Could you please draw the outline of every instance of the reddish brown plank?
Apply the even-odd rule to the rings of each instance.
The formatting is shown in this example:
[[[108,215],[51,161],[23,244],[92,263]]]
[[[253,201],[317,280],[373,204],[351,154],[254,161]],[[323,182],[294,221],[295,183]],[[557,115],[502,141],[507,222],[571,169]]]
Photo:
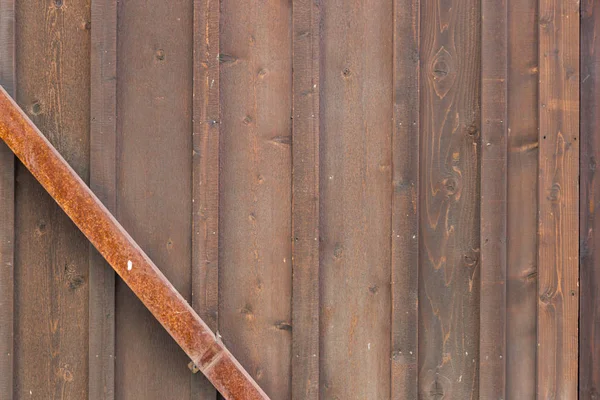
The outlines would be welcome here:
[[[192,277],[192,160],[193,38],[193,0],[173,2],[154,2],[150,5],[144,0],[118,2],[117,84],[117,166],[117,218],[142,247],[148,249],[148,255],[160,266],[162,271],[187,301],[191,301]],[[187,358],[132,292],[120,279],[116,282],[116,344],[115,397],[122,399],[140,399],[189,398],[191,389]],[[144,365],[144,374],[132,373]]]
[[[15,347],[14,372],[15,398],[86,398],[88,394],[88,293],[89,243],[31,175],[21,164],[16,165],[15,214]],[[88,0],[77,0],[69,2],[47,0],[40,2],[15,2],[16,70],[17,101],[86,182],[89,178],[90,40],[90,5]]]
[[[289,399],[291,395],[291,351],[292,343],[291,320],[292,263],[291,256],[291,177],[292,49],[292,3],[287,1],[250,3],[238,0],[221,3],[220,71],[221,93],[219,235],[219,329],[224,341],[239,357],[241,363],[273,399]]]
[[[193,119],[192,200],[192,305],[214,333],[218,330],[218,255],[219,183],[220,104],[219,95],[219,34],[220,0],[194,0],[193,31],[193,106],[192,115]],[[216,399],[216,393],[211,384],[199,374],[191,377],[192,399]]]
[[[481,137],[482,145],[481,154],[481,263],[480,324],[480,344],[479,397],[486,399],[504,399],[506,378],[506,296],[507,248],[506,244],[507,224],[507,147],[508,143],[507,130],[507,57],[508,43],[507,20],[507,0],[482,0],[481,14],[482,22],[481,48],[482,56],[481,116],[482,120]]]
[[[116,57],[117,35],[117,0],[94,0],[91,9],[91,47],[90,60],[91,66],[90,89],[91,105],[90,114],[90,188],[110,211],[116,212],[116,195],[117,171],[116,156],[117,149],[116,114],[116,72],[117,62]],[[94,248],[90,246],[89,291],[89,400],[114,399],[115,339],[115,273]]]
[[[420,397],[428,399],[454,398],[459,399],[479,399],[479,371],[480,213],[480,70],[480,2],[476,0],[428,0],[421,3],[421,78],[420,209],[419,216],[421,233],[419,283],[419,380]]]
[[[537,0],[509,0],[508,7],[509,60],[508,71],[508,143],[509,147],[508,160],[508,197],[507,246],[508,257],[507,276],[506,359],[506,399],[516,398],[530,400],[535,398],[536,379],[537,275],[537,209],[538,127],[538,97]]]
[[[320,157],[321,269],[321,370],[320,397],[324,399],[389,399],[391,391],[391,284],[391,265],[392,137],[394,112],[393,105],[393,18],[393,3],[370,0],[350,1],[335,0],[322,3],[322,57]]]
[[[391,390],[391,400],[418,399],[418,299],[419,231],[418,204],[419,182],[419,95],[420,5],[420,0],[396,0],[394,4],[394,75],[393,83],[394,121],[392,148],[392,178],[393,182],[392,213],[392,258],[391,273],[392,283]]]
[[[292,324],[292,399],[319,399],[319,366],[320,362],[319,341],[320,302],[319,283],[319,144],[320,125],[320,25],[321,17],[319,4],[311,0],[293,1],[293,124],[292,128],[293,172],[292,187],[293,191],[292,214],[293,246],[292,260],[293,276]]]
[[[538,290],[537,369],[537,395],[539,399],[576,399],[578,378],[578,309],[579,287],[578,248],[578,227],[579,119],[579,0],[569,0],[558,2],[551,0],[539,0],[539,116],[540,120],[539,139],[539,210],[538,214],[539,244],[538,260],[539,270]]]
[[[600,158],[600,93],[598,85],[600,77],[600,42],[596,39],[600,28],[600,3],[588,0],[581,3],[581,81],[580,85],[581,97],[581,117],[580,204],[580,269],[580,311],[579,376],[579,399],[584,400],[594,400],[600,393],[600,311],[598,307],[600,300],[600,276],[598,268],[600,245],[600,220],[595,209],[600,199],[600,181],[595,173],[597,163]]]
[[[14,157],[11,151],[2,143],[0,147],[0,393],[8,400],[12,400],[14,392],[13,382],[14,372],[13,368],[14,358],[14,238]],[[15,57],[14,12],[15,4],[14,0],[0,0],[0,85],[14,95],[15,87]]]

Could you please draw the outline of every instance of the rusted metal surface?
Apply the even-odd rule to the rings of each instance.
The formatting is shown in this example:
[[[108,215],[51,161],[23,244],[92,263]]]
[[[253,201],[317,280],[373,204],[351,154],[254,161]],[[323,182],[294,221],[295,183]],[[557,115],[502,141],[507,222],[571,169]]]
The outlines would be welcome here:
[[[197,366],[226,399],[249,400],[269,398],[256,383],[155,265],[69,165],[4,90],[0,87],[0,136],[28,169],[92,243]]]

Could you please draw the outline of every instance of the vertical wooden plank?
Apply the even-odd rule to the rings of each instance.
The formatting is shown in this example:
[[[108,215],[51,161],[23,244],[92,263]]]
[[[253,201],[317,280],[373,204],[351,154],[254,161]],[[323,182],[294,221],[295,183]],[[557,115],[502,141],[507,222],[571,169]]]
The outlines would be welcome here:
[[[0,148],[0,391],[7,400],[13,400],[13,391],[14,333],[14,226],[14,155],[2,142]],[[14,12],[15,4],[14,0],[0,0],[0,83],[13,97],[15,92],[15,57]]]
[[[600,28],[600,3],[590,0],[581,3],[581,78],[580,89],[581,109],[580,116],[581,120],[580,201],[580,258],[580,331],[579,354],[579,399],[584,400],[592,400],[598,397],[600,390],[600,311],[598,307],[600,300],[600,275],[598,268],[600,245],[600,219],[596,213],[595,207],[600,200],[600,181],[595,174],[597,161],[600,157],[600,91],[598,85],[600,77],[600,42],[596,39]]]
[[[319,265],[319,184],[320,82],[320,4],[312,0],[293,1],[293,106],[292,147],[293,151],[292,212],[293,246],[292,260],[293,276],[292,321],[293,330],[292,337],[292,399],[298,400],[303,399],[319,399],[319,325],[320,317]]]
[[[193,25],[193,1],[168,2],[133,0],[118,3],[117,88],[117,216],[120,221],[182,295],[191,302],[192,238],[192,173]],[[191,391],[187,357],[122,281],[116,282],[116,342],[115,397],[122,399],[142,399],[190,398]]]
[[[391,340],[391,269],[392,135],[394,114],[393,105],[393,3],[368,0],[345,1],[335,0],[322,3],[323,24],[322,29],[322,62],[320,158],[321,216],[321,354],[321,399],[389,399],[391,392]]]
[[[218,228],[219,212],[219,145],[220,139],[219,58],[219,34],[220,0],[194,0],[193,55],[193,116],[192,203],[192,306],[215,333],[218,331],[218,274],[219,232]],[[199,373],[191,376],[192,399],[216,399],[216,391],[207,379]]]
[[[16,172],[15,213],[15,363],[15,398],[86,398],[88,394],[88,288],[89,244],[85,238],[22,165],[18,163]],[[77,0],[70,2],[49,0],[38,2],[16,2],[16,46],[18,102],[34,122],[85,181],[89,179],[90,37],[90,5],[88,0]]]
[[[420,18],[420,0],[395,0],[394,5],[394,77],[393,81],[394,121],[392,148],[392,178],[393,182],[392,213],[392,276],[391,396],[392,400],[418,399],[418,296],[419,234],[418,199],[419,187],[419,108],[420,90],[419,86]]]
[[[291,264],[291,183],[292,41],[291,1],[250,3],[238,0],[221,3],[220,73],[221,77],[221,180],[219,233],[220,237],[219,272],[219,328],[225,344],[272,399],[289,399],[291,395],[291,293],[292,285]]]
[[[539,267],[538,300],[537,395],[539,399],[577,399],[578,367],[578,300],[579,296],[578,271],[578,231],[579,113],[579,0],[556,1],[552,0],[539,0],[539,115],[540,121],[539,142],[539,238],[538,263]]]
[[[506,244],[507,224],[507,90],[507,47],[508,43],[507,20],[507,0],[482,0],[481,53],[482,60],[481,113],[482,122],[481,137],[482,142],[481,157],[481,260],[480,327],[480,354],[479,397],[486,399],[505,399],[506,368],[506,296],[507,248]]]
[[[420,396],[429,399],[453,398],[462,399],[479,398],[479,357],[480,227],[479,223],[480,169],[480,0],[428,0],[422,2],[421,13],[421,127],[420,214],[419,329],[419,378]]]
[[[91,9],[91,60],[90,95],[91,99],[90,142],[90,188],[111,212],[116,212],[116,145],[117,141],[116,128],[116,92],[117,78],[116,74],[117,18],[117,0],[94,0]],[[94,248],[90,246],[89,295],[89,400],[114,399],[115,305],[115,273]]]
[[[508,255],[506,300],[507,304],[506,331],[506,400],[515,398],[530,400],[535,398],[536,382],[537,310],[537,198],[538,138],[538,48],[537,0],[509,0],[508,12],[509,60],[507,89],[508,111],[508,194],[507,249]]]

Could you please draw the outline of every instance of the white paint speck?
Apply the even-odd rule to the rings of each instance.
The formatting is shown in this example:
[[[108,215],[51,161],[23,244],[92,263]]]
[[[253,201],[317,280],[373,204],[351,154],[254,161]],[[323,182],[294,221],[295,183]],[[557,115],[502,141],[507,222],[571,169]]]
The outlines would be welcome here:
[[[463,381],[462,380],[462,375],[460,375],[458,381],[459,382]]]
[[[371,343],[368,343],[368,350],[372,349],[371,348]]]
[[[127,270],[130,271],[132,270],[133,264],[131,260],[128,260],[127,265]]]

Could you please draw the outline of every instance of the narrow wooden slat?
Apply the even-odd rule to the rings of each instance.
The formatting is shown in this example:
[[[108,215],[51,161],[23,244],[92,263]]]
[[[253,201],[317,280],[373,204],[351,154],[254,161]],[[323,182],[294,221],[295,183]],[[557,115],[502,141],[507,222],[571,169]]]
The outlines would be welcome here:
[[[14,207],[14,157],[11,151],[2,143],[0,147],[0,392],[5,400],[12,400],[14,392],[13,382],[14,344]],[[0,85],[4,86],[14,96],[15,86],[15,71],[14,0],[0,0]]]
[[[219,232],[218,228],[219,212],[219,136],[220,132],[219,67],[219,34],[220,0],[194,0],[193,41],[194,56],[193,63],[193,122],[192,197],[192,306],[213,332],[218,332],[218,258]],[[192,376],[192,399],[216,399],[217,394],[211,384],[199,374]]]
[[[251,400],[268,398],[193,309],[94,194],[77,174],[4,90],[0,88],[0,136],[43,187],[109,263],[193,361],[227,399]]]
[[[421,86],[420,199],[420,212],[419,329],[419,389],[421,398],[438,400],[442,398],[461,399],[479,398],[479,371],[480,227],[479,223],[480,141],[480,22],[480,4],[478,0],[423,0],[421,8]]]
[[[292,2],[248,2],[244,0],[229,0],[221,3],[220,72],[221,89],[219,235],[219,329],[225,343],[239,356],[239,360],[270,396],[276,399],[289,399],[291,395],[291,380],[290,376],[292,348],[291,316],[292,294],[292,230],[291,226],[292,160],[291,140],[292,120]]]
[[[538,0],[509,0],[508,7],[509,61],[507,89],[509,150],[508,159],[508,193],[507,250],[508,254],[506,299],[507,303],[506,332],[506,399],[534,399],[536,387],[536,357],[537,341],[536,332],[537,322],[537,209],[538,127],[538,103],[537,6]]]
[[[481,153],[481,282],[480,305],[480,355],[479,397],[485,399],[505,399],[506,334],[506,295],[507,249],[506,245],[507,223],[507,147],[508,143],[507,130],[507,47],[508,43],[507,20],[507,0],[482,0],[481,14],[482,24],[481,46],[482,56],[481,116],[482,120],[481,137],[482,144]]]
[[[598,264],[600,260],[600,218],[595,209],[600,200],[600,181],[595,173],[600,155],[600,42],[597,38],[600,28],[600,3],[588,0],[581,3],[581,81],[580,86],[581,109],[580,116],[581,120],[580,201],[580,258],[580,322],[579,365],[579,399],[584,400],[592,400],[598,397],[600,390],[600,312],[598,305],[600,301],[600,274],[598,270]]]
[[[320,205],[321,313],[320,332],[321,338],[320,399],[388,399],[391,392],[391,274],[392,168],[393,102],[394,10],[393,3],[374,0],[333,0],[322,2],[322,41],[320,137]]]
[[[539,399],[577,399],[578,367],[578,301],[579,297],[578,272],[578,225],[579,121],[579,0],[556,1],[552,0],[539,0],[539,116],[540,120],[539,139],[539,221],[539,242],[538,263],[539,267],[538,300],[537,395]]]
[[[292,262],[293,278],[292,321],[292,400],[314,400],[319,398],[319,365],[320,361],[319,340],[320,303],[319,282],[319,180],[320,86],[320,5],[312,0],[293,1],[293,124],[292,128],[293,170],[293,187],[292,218],[293,242]]]
[[[91,56],[90,99],[91,103],[90,116],[90,187],[111,213],[116,211],[116,154],[117,150],[116,113],[116,92],[117,0],[93,0],[91,7]],[[93,246],[90,246],[89,295],[89,400],[114,399],[115,337],[115,273]]]
[[[68,395],[73,398],[88,398],[88,357],[89,243],[20,162],[16,164],[15,209],[15,297],[15,321],[14,394],[16,399],[31,398],[50,399]],[[89,178],[90,76],[90,9],[88,0],[61,1],[48,0],[41,2],[15,2],[16,71],[17,101],[25,111],[44,131],[49,141],[59,149],[79,176],[86,182]]]
[[[391,400],[418,399],[418,305],[419,227],[418,207],[419,179],[419,70],[420,28],[419,23],[420,0],[395,0],[394,5],[394,78],[393,82],[394,118],[394,126],[392,146],[392,178],[393,182],[392,213],[392,277]]]

